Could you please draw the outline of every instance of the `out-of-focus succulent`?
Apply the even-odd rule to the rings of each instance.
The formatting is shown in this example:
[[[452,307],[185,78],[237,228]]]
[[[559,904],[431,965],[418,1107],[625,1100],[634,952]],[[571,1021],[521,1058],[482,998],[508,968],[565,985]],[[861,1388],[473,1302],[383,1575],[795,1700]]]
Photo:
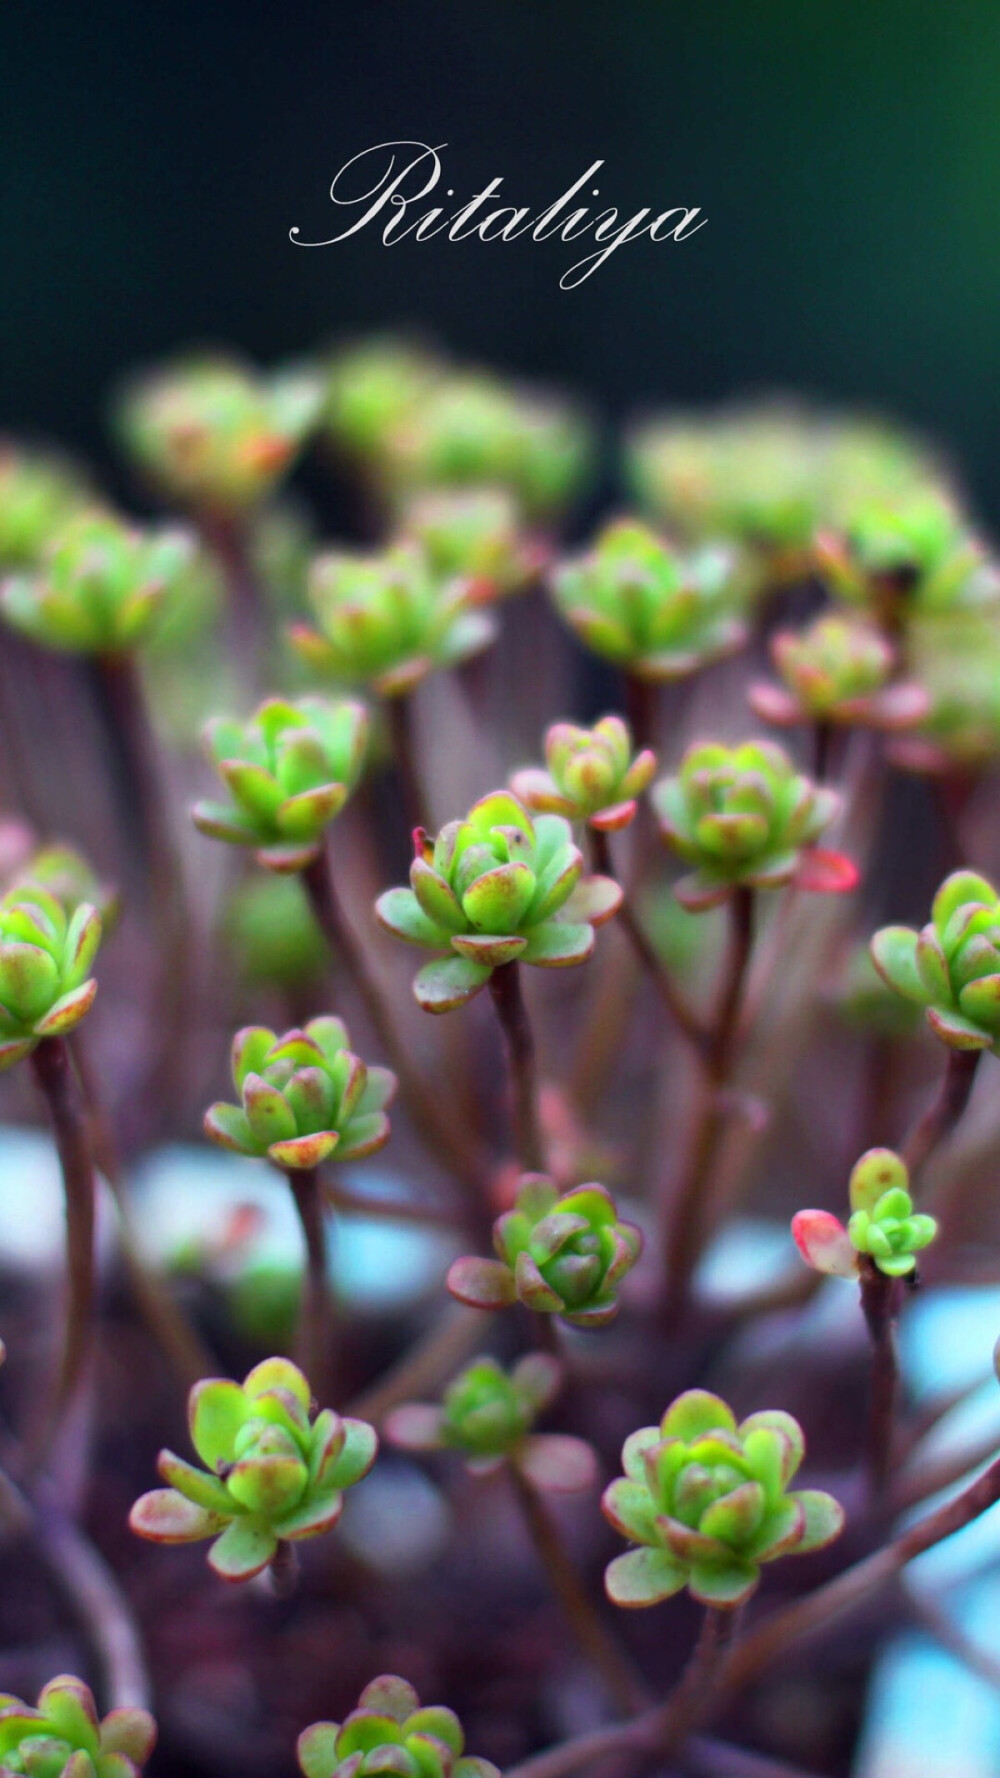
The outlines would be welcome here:
[[[68,844],[56,843],[31,850],[2,886],[8,899],[12,891],[31,886],[47,891],[59,902],[67,918],[71,919],[81,904],[88,903],[97,909],[102,921],[103,936],[107,936],[117,921],[120,911],[120,898],[114,886],[100,879],[84,855]]]
[[[520,1360],[508,1374],[492,1357],[478,1357],[447,1386],[440,1404],[406,1403],[390,1412],[383,1428],[388,1441],[402,1449],[413,1451],[454,1451],[465,1458],[469,1470],[485,1474],[512,1460],[540,1488],[568,1493],[591,1485],[596,1475],[596,1460],[591,1446],[582,1440],[565,1435],[536,1434],[530,1430],[538,1416],[552,1402],[562,1379],[562,1365],[553,1354],[533,1353]]]
[[[862,619],[829,613],[818,618],[802,632],[780,631],[771,639],[771,656],[784,684],[756,683],[749,692],[752,709],[765,720],[783,727],[814,722],[863,725],[892,730],[912,727],[928,714],[931,698],[917,681],[892,681],[896,665],[896,649],[875,626]]]
[[[198,829],[211,837],[254,848],[256,861],[275,871],[299,871],[320,854],[325,829],[342,808],[360,776],[368,744],[368,716],[364,705],[353,701],[305,697],[296,702],[268,699],[245,724],[218,718],[209,723],[204,734],[207,753],[232,794],[230,805],[200,800],[191,812]]]
[[[663,840],[695,869],[673,887],[683,906],[695,912],[725,902],[736,887],[776,888],[795,880],[799,886],[814,889],[848,889],[858,881],[853,867],[841,855],[816,848],[814,844],[840,808],[839,794],[796,772],[786,752],[774,743],[751,741],[732,748],[715,743],[695,744],[686,751],[677,776],[662,780],[653,788],[652,797]]]
[[[468,583],[470,602],[483,605],[522,588],[539,572],[546,555],[541,545],[524,534],[515,499],[503,489],[474,488],[470,489],[433,489],[419,492],[401,512],[398,530],[401,540],[413,540],[423,551],[432,575],[445,582],[460,579]]]
[[[241,511],[262,501],[291,467],[322,409],[322,381],[315,373],[297,370],[264,375],[235,359],[221,355],[187,357],[138,377],[124,392],[117,413],[118,430],[125,449],[157,489],[197,510],[225,513]]]
[[[12,626],[47,647],[73,653],[112,654],[131,649],[145,639],[161,607],[189,571],[195,555],[193,540],[181,530],[143,531],[105,513],[90,511],[78,514],[48,541],[33,572],[13,575],[0,586],[0,613]]]
[[[74,466],[57,457],[22,448],[12,440],[0,439],[0,570],[31,568],[36,564],[49,540],[79,511],[93,504],[93,495]]]
[[[893,762],[908,769],[930,774],[976,774],[1000,755],[1000,637],[995,616],[985,607],[952,613],[945,618],[916,613],[909,617],[905,634],[908,665],[928,692],[929,711],[917,730],[891,739],[890,754]]]
[[[120,1706],[99,1720],[91,1689],[77,1677],[62,1674],[45,1685],[34,1708],[11,1694],[0,1694],[0,1772],[26,1778],[137,1778],[157,1741],[157,1725],[149,1712],[138,1706]]]
[[[399,544],[385,550],[364,553],[328,552],[316,558],[309,578],[309,596],[319,629],[300,622],[291,626],[288,636],[297,653],[314,669],[342,684],[368,688],[382,697],[405,694],[433,670],[457,665],[493,642],[497,630],[490,614],[475,608],[475,584],[463,579],[445,580],[433,572],[425,552],[413,544]]]
[[[620,1217],[615,1203],[603,1186],[588,1182],[561,1195],[550,1178],[530,1173],[521,1179],[513,1208],[497,1218],[492,1232],[497,1259],[461,1258],[452,1263],[447,1280],[448,1288],[457,1299],[479,1308],[498,1309],[519,1301],[535,1312],[557,1314],[573,1325],[587,1327],[603,1326],[618,1313],[620,1283],[638,1260],[643,1246],[640,1229]]]
[[[606,1572],[606,1590],[614,1603],[627,1607],[651,1606],[686,1588],[709,1607],[735,1608],[748,1599],[759,1583],[761,1566],[783,1555],[805,1553],[828,1545],[842,1530],[844,1514],[833,1496],[814,1490],[786,1492],[801,1464],[806,1447],[800,1426],[789,1414],[774,1409],[753,1414],[738,1425],[727,1403],[705,1391],[693,1388],[676,1399],[657,1427],[646,1427],[631,1435],[622,1450],[625,1475],[608,1486],[601,1505],[613,1527],[640,1547],[612,1560]]]
[[[964,869],[951,874],[940,887],[933,903],[931,920],[920,932],[896,925],[878,930],[871,942],[871,955],[885,983],[906,999],[924,1007],[928,1023],[942,1041],[954,1049],[1000,1051],[1000,898],[991,884],[979,874]]]
[[[423,346],[387,335],[353,342],[335,353],[326,366],[326,396],[323,419],[324,429],[340,449],[369,467],[378,467],[387,439],[445,374],[444,363]]]
[[[368,1066],[350,1051],[348,1034],[342,1019],[321,1016],[280,1036],[265,1027],[247,1027],[237,1033],[232,1044],[232,1074],[241,1104],[216,1103],[205,1113],[204,1132],[219,1145],[247,1157],[268,1158],[284,1169],[313,1168],[335,1152],[338,1160],[355,1160],[379,1151],[389,1139],[390,1125],[385,1109],[395,1093],[396,1078],[387,1068]]]
[[[681,678],[742,646],[747,628],[738,611],[734,557],[724,548],[706,548],[686,556],[641,522],[623,518],[606,526],[588,552],[563,564],[552,577],[552,594],[558,611],[586,647],[644,679],[655,681]]]
[[[304,1730],[298,1741],[298,1762],[304,1778],[392,1778],[502,1778],[498,1768],[485,1759],[464,1755],[464,1734],[457,1715],[445,1706],[421,1706],[418,1694],[408,1682],[394,1675],[382,1675],[363,1689],[358,1706],[343,1723],[319,1722]]]
[[[947,494],[933,488],[893,502],[860,502],[839,533],[825,533],[817,540],[816,563],[832,594],[868,609],[879,621],[895,629],[911,611],[940,616],[959,610],[995,607],[1000,596],[1000,573],[958,507]]]
[[[636,814],[638,797],[650,784],[656,769],[656,755],[648,748],[633,757],[631,733],[626,723],[618,716],[605,716],[589,730],[569,723],[557,723],[548,728],[543,745],[548,769],[524,768],[513,775],[510,788],[532,810],[559,814],[605,832],[627,827]]]
[[[910,1276],[916,1271],[916,1255],[933,1241],[938,1228],[935,1218],[914,1211],[907,1166],[892,1150],[876,1148],[865,1152],[852,1171],[848,1188],[852,1214],[846,1227],[831,1213],[820,1210],[801,1210],[792,1220],[792,1234],[805,1261],[819,1272],[854,1278],[859,1274],[859,1256],[868,1255],[878,1270],[889,1278]]]
[[[310,1386],[301,1372],[285,1358],[269,1358],[256,1366],[241,1385],[223,1378],[197,1383],[189,1396],[189,1431],[203,1470],[164,1449],[158,1457],[158,1471],[168,1486],[142,1496],[132,1508],[129,1521],[132,1531],[152,1541],[171,1545],[214,1538],[208,1563],[222,1579],[245,1581],[271,1564],[281,1543],[308,1539],[332,1528],[343,1510],[343,1492],[365,1477],[374,1462],[379,1442],[372,1426],[324,1408],[313,1420]]]
[[[264,873],[251,876],[239,885],[226,907],[223,929],[231,947],[241,980],[250,985],[273,985],[289,991],[320,979],[327,962],[327,943],[311,909],[299,876]]]
[[[27,1055],[44,1038],[64,1035],[77,1025],[89,1009],[97,992],[97,981],[88,975],[102,937],[102,918],[95,907],[83,901],[69,919],[60,902],[47,889],[28,883],[15,887],[0,903],[0,1070],[6,1069]]]
[[[825,996],[848,1026],[880,1038],[908,1038],[919,1032],[922,1022],[920,1006],[903,999],[891,990],[876,968],[867,942],[856,942],[842,960]]]
[[[450,950],[450,957],[426,965],[416,976],[413,990],[420,1005],[429,1012],[445,1012],[468,1001],[484,987],[496,967],[514,961],[551,968],[582,963],[594,949],[594,927],[611,917],[621,903],[621,891],[611,879],[594,876],[581,881],[584,861],[565,819],[545,814],[533,821],[521,803],[507,791],[497,791],[476,803],[464,821],[447,823],[434,842],[418,828],[409,888],[395,888],[379,896],[375,911],[382,926],[406,942],[433,950]]]

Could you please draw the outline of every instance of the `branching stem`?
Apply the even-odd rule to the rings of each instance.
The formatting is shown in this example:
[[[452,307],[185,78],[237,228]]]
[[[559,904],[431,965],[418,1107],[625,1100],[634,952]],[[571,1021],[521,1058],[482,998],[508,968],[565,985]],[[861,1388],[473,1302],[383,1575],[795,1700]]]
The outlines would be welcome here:
[[[289,1169],[286,1176],[301,1224],[306,1252],[306,1263],[301,1302],[298,1343],[302,1367],[318,1400],[325,1401],[332,1392],[333,1307],[328,1282],[328,1252],[322,1188],[315,1168]]]
[[[706,1055],[708,1034],[677,988],[639,921],[626,894],[615,917],[616,923],[625,934],[639,962],[651,982],[671,1020],[702,1056]],[[611,878],[616,877],[608,834],[592,828],[591,837],[593,860],[596,871]]]
[[[896,1336],[900,1291],[899,1283],[880,1272],[870,1256],[864,1255],[860,1262],[861,1303],[872,1346],[869,1405],[867,1462],[872,1495],[878,1505],[884,1501],[892,1470],[896,1402],[899,1388],[899,1371]]]
[[[970,1098],[981,1053],[977,1051],[949,1049],[945,1072],[938,1095],[932,1104],[917,1122],[903,1145],[902,1156],[912,1176],[923,1166],[935,1150],[950,1134],[963,1114]]]

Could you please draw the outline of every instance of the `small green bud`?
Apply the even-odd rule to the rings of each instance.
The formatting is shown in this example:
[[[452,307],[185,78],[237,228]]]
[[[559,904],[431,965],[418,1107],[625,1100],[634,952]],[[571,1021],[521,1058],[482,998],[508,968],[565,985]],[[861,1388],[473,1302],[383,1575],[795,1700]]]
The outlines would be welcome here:
[[[389,1140],[390,1126],[385,1109],[395,1093],[396,1077],[384,1067],[368,1066],[348,1049],[348,1030],[339,1018],[321,1017],[279,1036],[265,1027],[247,1027],[237,1033],[232,1044],[232,1072],[241,1105],[217,1102],[205,1113],[204,1130],[209,1138],[230,1151],[250,1157],[268,1158],[284,1169],[313,1168],[335,1153],[338,1160],[356,1160],[377,1152]]]
[[[846,1227],[827,1211],[802,1210],[792,1220],[792,1234],[806,1263],[821,1272],[846,1277],[858,1276],[858,1255],[870,1256],[878,1270],[890,1277],[912,1276],[916,1268],[915,1255],[934,1240],[938,1226],[934,1218],[914,1211],[907,1167],[898,1155],[887,1149],[868,1150],[856,1164],[850,1176],[849,1194],[852,1213]]]
[[[219,1378],[198,1383],[189,1396],[189,1425],[192,1443],[205,1468],[200,1470],[166,1449],[160,1453],[157,1469],[168,1486],[140,1497],[128,1518],[132,1531],[152,1541],[168,1544],[215,1538],[207,1560],[215,1572],[228,1581],[248,1580],[271,1564],[281,1542],[306,1540],[333,1527],[343,1510],[343,1492],[367,1475],[376,1457],[378,1442],[375,1430],[364,1421],[342,1417],[329,1408],[314,1417],[309,1384],[302,1373],[285,1358],[270,1358],[257,1365],[241,1384]]]
[[[626,1608],[651,1606],[686,1588],[704,1605],[733,1609],[744,1603],[759,1585],[761,1565],[787,1554],[802,1554],[826,1546],[840,1533],[845,1518],[835,1498],[818,1490],[787,1491],[802,1462],[806,1446],[800,1426],[789,1414],[774,1409],[754,1414],[739,1424],[725,1402],[703,1390],[693,1388],[675,1400],[658,1427],[646,1427],[632,1434],[621,1452],[625,1475],[610,1485],[601,1502],[606,1517],[620,1534],[639,1546],[610,1562],[604,1581],[611,1601]]]
[[[321,1721],[304,1730],[298,1741],[298,1762],[304,1778],[381,1778],[391,1774],[395,1778],[502,1778],[498,1768],[485,1759],[463,1755],[464,1735],[457,1715],[445,1706],[421,1706],[418,1694],[408,1682],[394,1675],[381,1675],[363,1690],[358,1704],[343,1724]]]
[[[510,788],[532,810],[556,813],[606,832],[626,827],[636,815],[638,796],[649,786],[656,769],[656,756],[647,748],[633,758],[631,733],[625,722],[617,716],[605,716],[590,730],[566,722],[550,726],[544,742],[548,771],[528,767],[514,774]]]
[[[98,983],[88,975],[102,937],[102,919],[95,906],[82,901],[69,918],[54,894],[36,884],[24,883],[10,891],[0,903],[0,1071],[22,1059],[45,1038],[65,1035],[81,1021],[95,999]]]
[[[189,573],[194,559],[194,541],[181,530],[141,531],[108,514],[92,511],[75,516],[45,547],[34,573],[12,576],[0,586],[0,613],[12,626],[46,647],[78,654],[112,654],[129,650],[145,640],[162,606]]]
[[[92,1691],[81,1679],[63,1674],[44,1686],[34,1708],[9,1694],[0,1694],[0,1769],[3,1773],[34,1778],[121,1778],[126,1774],[136,1778],[154,1749],[158,1727],[149,1712],[138,1706],[120,1706],[99,1720]]]
[[[934,1034],[953,1049],[1000,1051],[1000,898],[991,884],[977,873],[965,870],[952,873],[939,888],[933,904],[931,921],[919,932],[899,925],[878,930],[871,942],[871,956],[886,984],[905,999],[923,1007]]]

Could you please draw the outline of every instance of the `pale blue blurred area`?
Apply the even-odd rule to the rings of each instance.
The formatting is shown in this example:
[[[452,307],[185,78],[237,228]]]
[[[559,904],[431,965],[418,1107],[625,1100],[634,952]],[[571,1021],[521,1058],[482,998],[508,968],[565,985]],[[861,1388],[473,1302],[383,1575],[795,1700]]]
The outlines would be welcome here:
[[[64,1210],[62,1181],[58,1160],[50,1138],[39,1130],[12,1128],[0,1129],[0,1261],[13,1271],[49,1271],[62,1265],[64,1246]],[[100,1255],[106,1254],[114,1220],[114,1212],[106,1194],[102,1192],[98,1207],[98,1243]]]
[[[879,1661],[871,1686],[867,1724],[853,1769],[853,1778],[995,1778],[1000,1768],[1000,1711],[996,1692],[982,1680],[972,1676],[928,1638],[908,1633],[894,1641]]]

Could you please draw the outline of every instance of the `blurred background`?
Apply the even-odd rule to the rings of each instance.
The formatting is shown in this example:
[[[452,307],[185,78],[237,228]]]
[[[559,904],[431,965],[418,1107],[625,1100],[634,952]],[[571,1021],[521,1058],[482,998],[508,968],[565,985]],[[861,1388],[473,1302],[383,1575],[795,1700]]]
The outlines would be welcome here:
[[[984,515],[1000,517],[994,465],[1000,442],[994,371],[1000,271],[996,200],[1000,170],[1000,10],[986,0],[836,0],[835,5],[717,0],[710,6],[651,0],[610,8],[600,0],[383,1],[367,7],[265,0],[130,7],[108,0],[36,8],[8,0],[0,17],[0,245],[0,367],[4,425],[100,452],[106,388],[123,367],[192,340],[224,340],[264,359],[298,352],[339,331],[414,322],[445,338],[460,355],[578,386],[611,416],[645,402],[700,400],[773,385],[878,406],[932,431],[963,461]],[[602,196],[624,207],[700,204],[710,222],[684,246],[629,245],[576,292],[557,288],[568,254],[561,242],[382,247],[374,232],[322,252],[297,252],[287,238],[293,223],[310,239],[332,233],[328,183],[345,160],[371,143],[405,137],[448,143],[447,170],[460,199],[500,173],[505,201],[543,206],[600,157]]]

